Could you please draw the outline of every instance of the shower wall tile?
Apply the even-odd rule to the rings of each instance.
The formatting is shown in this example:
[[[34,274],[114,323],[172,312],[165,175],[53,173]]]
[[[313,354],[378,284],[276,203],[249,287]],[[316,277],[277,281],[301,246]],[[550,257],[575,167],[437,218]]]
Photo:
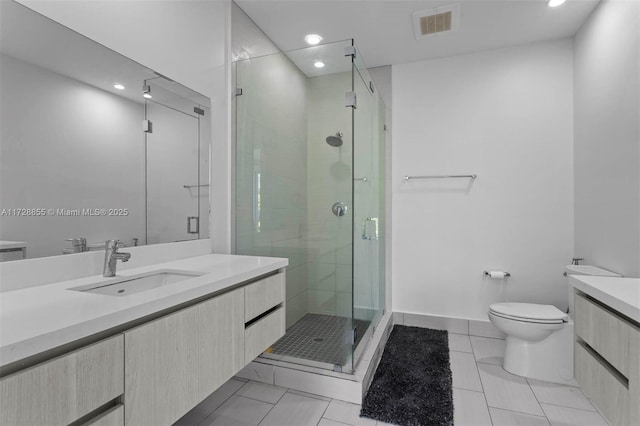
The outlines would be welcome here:
[[[339,316],[348,317],[352,317],[352,311],[353,305],[352,296],[351,292],[336,292],[336,314]]]
[[[347,292],[351,294],[352,290],[352,268],[350,264],[336,264],[336,292]]]
[[[336,292],[336,267],[335,263],[325,263],[309,262],[308,265],[309,270],[308,273],[308,281],[310,289]]]
[[[335,291],[325,291],[311,290],[311,288],[308,292],[308,312],[313,313],[331,315],[336,315],[336,295]]]

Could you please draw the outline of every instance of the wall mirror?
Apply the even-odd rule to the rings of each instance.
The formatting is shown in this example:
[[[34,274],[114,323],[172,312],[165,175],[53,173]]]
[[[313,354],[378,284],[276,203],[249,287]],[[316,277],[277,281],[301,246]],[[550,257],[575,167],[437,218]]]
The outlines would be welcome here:
[[[41,257],[103,249],[105,239],[118,239],[125,246],[162,243],[209,237],[210,102],[208,98],[89,39],[13,1],[1,1],[0,6],[0,129],[0,260]]]

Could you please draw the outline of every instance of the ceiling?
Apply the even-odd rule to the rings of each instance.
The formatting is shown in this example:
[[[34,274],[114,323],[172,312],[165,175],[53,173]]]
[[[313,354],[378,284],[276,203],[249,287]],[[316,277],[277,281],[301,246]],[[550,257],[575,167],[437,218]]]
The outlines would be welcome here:
[[[398,64],[499,48],[534,42],[563,38],[573,36],[597,5],[600,0],[569,0],[562,6],[550,9],[544,0],[475,0],[443,1],[426,0],[416,1],[388,0],[234,0],[283,52],[305,47],[304,36],[310,33],[320,34],[328,42],[353,38],[368,67]],[[458,31],[438,34],[418,40],[414,38],[411,13],[460,3],[460,18]]]
[[[151,86],[155,101],[173,104],[176,99],[187,98],[201,105],[209,106],[209,99],[181,85],[170,80],[130,59],[87,38],[18,3],[0,0],[0,36],[0,53],[10,56],[79,81],[138,103],[144,103],[142,92],[143,82],[147,81]],[[122,84],[127,88],[121,92],[113,87],[115,81]]]

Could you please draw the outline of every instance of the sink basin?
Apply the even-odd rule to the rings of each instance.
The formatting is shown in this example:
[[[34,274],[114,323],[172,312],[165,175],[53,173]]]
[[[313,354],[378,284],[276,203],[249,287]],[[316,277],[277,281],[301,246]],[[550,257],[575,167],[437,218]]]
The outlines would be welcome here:
[[[170,285],[192,278],[205,274],[200,272],[185,271],[165,269],[130,276],[120,277],[87,285],[71,288],[68,290],[121,297]]]
[[[619,274],[597,267],[589,265],[566,265],[566,273],[570,275],[582,275],[599,276],[618,277],[622,277]]]

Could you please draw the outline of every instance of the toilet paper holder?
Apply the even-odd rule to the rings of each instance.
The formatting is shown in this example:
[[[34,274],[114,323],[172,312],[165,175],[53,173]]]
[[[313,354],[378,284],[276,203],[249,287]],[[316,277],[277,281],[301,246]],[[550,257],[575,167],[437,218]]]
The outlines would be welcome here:
[[[511,275],[509,272],[503,271],[483,271],[483,275],[486,276],[491,277],[489,278],[493,277],[492,274],[497,272],[501,272],[503,273],[505,278],[508,277],[512,276]]]

